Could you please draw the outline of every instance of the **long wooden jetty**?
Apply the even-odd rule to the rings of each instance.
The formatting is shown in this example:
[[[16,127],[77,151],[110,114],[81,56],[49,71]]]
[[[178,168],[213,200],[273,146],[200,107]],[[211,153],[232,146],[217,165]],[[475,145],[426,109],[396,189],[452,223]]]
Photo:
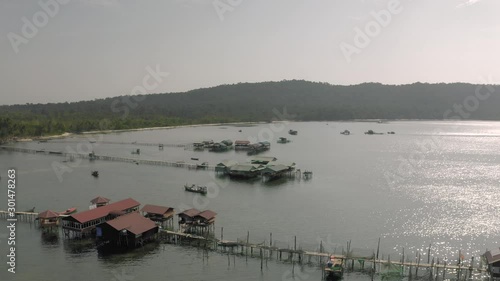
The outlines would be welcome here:
[[[456,280],[468,280],[477,274],[481,275],[488,272],[482,257],[472,257],[470,262],[457,258],[461,262],[450,263],[435,257],[431,257],[431,246],[428,250],[427,262],[422,262],[420,253],[409,255],[404,255],[404,248],[400,259],[391,260],[390,256],[379,258],[380,239],[376,251],[371,255],[357,255],[353,253],[350,240],[347,244],[347,250],[342,249],[341,253],[333,253],[326,251],[321,240],[316,250],[305,250],[297,246],[297,239],[295,235],[293,245],[286,248],[278,247],[270,234],[270,240],[258,243],[250,242],[250,232],[247,230],[246,241],[225,240],[223,236],[223,228],[221,228],[220,240],[211,233],[187,233],[183,231],[162,229],[159,234],[159,238],[164,242],[179,245],[197,246],[207,251],[212,251],[228,255],[228,262],[230,262],[229,255],[261,259],[261,271],[263,263],[272,260],[291,263],[294,269],[295,264],[319,267],[323,275],[327,274],[326,262],[332,255],[341,260],[345,271],[350,272],[359,271],[370,274],[384,274],[383,266],[391,265],[399,267],[401,276],[407,276],[411,278],[426,276],[431,280],[444,280],[452,276],[456,276]],[[15,212],[18,221],[34,222],[39,214],[35,212]],[[10,219],[9,212],[0,210],[0,218]],[[479,261],[476,265],[475,260]]]
[[[247,232],[246,241],[223,240],[223,228],[221,228],[221,239],[206,235],[206,236],[187,234],[180,231],[162,230],[161,236],[167,243],[192,245],[205,249],[227,254],[229,263],[229,255],[244,256],[254,258],[260,258],[262,267],[262,263],[272,260],[302,265],[319,266],[323,272],[323,276],[327,274],[326,262],[332,256],[342,260],[343,267],[347,272],[360,271],[371,274],[385,274],[382,267],[390,265],[399,267],[401,276],[407,276],[411,278],[426,276],[431,280],[444,280],[452,276],[459,280],[468,280],[476,274],[482,274],[488,271],[481,257],[476,259],[472,257],[470,261],[459,260],[461,262],[450,263],[431,256],[430,246],[428,251],[427,262],[422,262],[420,252],[413,257],[405,256],[403,248],[402,258],[395,260],[391,260],[390,256],[379,258],[380,243],[371,256],[358,256],[352,252],[350,241],[347,245],[347,252],[342,249],[342,253],[332,253],[325,251],[322,240],[316,250],[305,250],[297,247],[297,240],[295,236],[293,247],[281,248],[273,244],[271,232],[269,242],[255,243],[250,242],[249,238],[250,232]],[[476,265],[474,260],[480,260]]]
[[[179,167],[191,169],[198,169],[199,167],[197,163],[190,163],[182,161],[177,161],[175,162],[171,161],[153,160],[133,158],[122,157],[101,155],[93,154],[88,154],[69,152],[46,150],[40,150],[25,148],[6,146],[1,146],[0,148],[7,151],[20,152],[24,153],[37,154],[56,155],[68,158],[75,158],[93,160],[98,160],[120,162],[124,162],[128,163],[149,165],[164,166]],[[215,170],[215,165],[206,165],[202,169],[209,170]]]
[[[20,221],[32,222],[35,221],[38,216],[39,213],[35,212],[23,212],[19,211],[14,213],[15,214],[15,218]],[[10,212],[0,210],[0,218],[5,219],[12,219],[11,215],[10,217]]]
[[[129,142],[107,141],[98,141],[94,142],[89,140],[86,140],[93,144],[102,144],[123,145],[143,146],[154,147],[185,147],[189,145],[183,144],[175,144],[157,143],[135,142]],[[84,140],[72,140],[52,139],[48,139],[47,142],[52,143],[80,143]]]

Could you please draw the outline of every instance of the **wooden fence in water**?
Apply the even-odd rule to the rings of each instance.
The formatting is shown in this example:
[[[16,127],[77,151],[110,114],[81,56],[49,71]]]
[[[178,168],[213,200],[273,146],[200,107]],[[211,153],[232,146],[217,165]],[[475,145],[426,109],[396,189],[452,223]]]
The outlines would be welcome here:
[[[138,159],[124,157],[100,155],[58,151],[40,150],[25,148],[6,146],[1,146],[0,148],[7,151],[37,154],[54,155],[63,157],[71,159],[73,158],[93,160],[98,160],[120,162],[124,162],[128,163],[150,165],[163,166],[178,167],[192,169],[198,169],[215,170],[215,166],[211,165],[207,165],[201,166],[195,163],[189,163],[182,161],[173,162],[173,161],[152,160],[144,159]]]
[[[482,257],[478,257],[479,263],[475,264],[475,257],[471,258],[470,262],[461,260],[456,263],[449,263],[442,259],[431,257],[431,246],[429,246],[427,260],[422,262],[422,256],[418,251],[414,258],[405,255],[404,251],[398,255],[401,259],[391,260],[390,256],[379,258],[380,240],[375,253],[369,256],[357,256],[352,250],[350,240],[347,244],[347,252],[342,249],[342,253],[330,253],[326,251],[321,240],[316,250],[305,250],[297,246],[297,240],[294,236],[294,247],[281,248],[273,244],[271,232],[269,242],[253,243],[249,241],[250,231],[247,232],[246,241],[223,240],[223,228],[221,228],[221,238],[217,240],[214,236],[189,234],[179,231],[162,230],[161,237],[168,243],[193,245],[206,250],[211,250],[228,255],[228,266],[230,262],[229,255],[256,258],[261,260],[261,271],[268,260],[292,263],[292,273],[296,265],[319,266],[322,271],[322,281],[327,273],[326,262],[332,255],[342,260],[344,270],[348,272],[362,272],[373,275],[378,274],[382,275],[382,280],[391,277],[389,272],[384,272],[383,267],[395,266],[399,268],[398,277],[406,277],[418,279],[425,277],[430,281],[451,279],[462,280],[469,280],[477,276],[483,276],[488,271]]]
[[[207,232],[200,234],[162,229],[159,234],[160,239],[167,243],[182,245],[196,246],[204,250],[207,256],[209,251],[227,254],[229,266],[231,262],[230,256],[233,256],[233,265],[237,256],[243,256],[247,259],[252,258],[260,259],[260,269],[270,261],[289,262],[292,266],[292,274],[297,266],[319,267],[322,272],[322,280],[327,274],[326,262],[332,255],[343,261],[343,269],[348,272],[361,272],[372,275],[379,274],[385,279],[384,266],[395,266],[399,267],[398,278],[405,277],[419,279],[426,278],[431,281],[451,279],[462,280],[470,280],[476,277],[484,277],[487,272],[487,268],[481,257],[478,258],[479,262],[475,265],[475,257],[471,258],[470,262],[466,262],[458,258],[459,263],[450,263],[431,256],[431,246],[428,250],[427,262],[421,260],[421,254],[417,252],[415,256],[410,257],[403,252],[397,256],[401,259],[391,260],[390,256],[379,258],[380,238],[376,251],[374,250],[372,255],[357,256],[352,249],[350,240],[347,244],[347,250],[342,249],[341,253],[331,253],[326,251],[322,240],[316,249],[305,250],[297,246],[297,239],[295,235],[293,246],[284,248],[277,246],[270,233],[269,241],[254,243],[250,241],[250,234],[248,230],[244,241],[224,240],[222,227],[220,239],[215,238],[212,233]],[[33,223],[39,214],[35,212],[15,212],[16,220]],[[0,211],[0,218],[8,219],[12,218],[7,211]]]

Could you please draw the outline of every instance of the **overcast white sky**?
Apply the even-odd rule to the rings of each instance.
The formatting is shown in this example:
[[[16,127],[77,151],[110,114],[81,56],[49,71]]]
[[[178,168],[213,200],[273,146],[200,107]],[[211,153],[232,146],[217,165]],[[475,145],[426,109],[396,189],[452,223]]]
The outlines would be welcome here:
[[[500,78],[500,56],[498,52],[500,44],[500,0],[394,0],[399,12],[394,14],[388,10],[389,0],[132,0],[63,0],[68,4],[59,4],[47,13],[40,4],[57,0],[22,1],[16,0],[0,0],[0,83],[1,87],[0,104],[57,102],[85,100],[129,94],[135,86],[140,86],[147,73],[146,67],[155,68],[158,64],[161,71],[170,74],[148,93],[180,91],[240,82],[276,81],[286,79],[301,79],[339,84],[355,84],[365,82],[379,82],[389,84],[404,84],[416,82],[461,82],[482,83],[481,77]],[[355,44],[356,28],[363,30],[371,26],[372,36],[368,44]],[[382,26],[376,22],[372,12],[380,13],[383,9],[391,13],[391,19]],[[347,61],[340,47],[343,43],[357,49]],[[38,31],[29,33],[26,25],[34,24]]]

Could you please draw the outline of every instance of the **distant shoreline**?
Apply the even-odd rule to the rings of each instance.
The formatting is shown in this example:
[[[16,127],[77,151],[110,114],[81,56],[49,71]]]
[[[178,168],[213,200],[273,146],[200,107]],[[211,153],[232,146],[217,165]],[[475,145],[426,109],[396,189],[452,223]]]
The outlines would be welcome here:
[[[187,128],[210,126],[222,126],[249,125],[268,124],[271,122],[258,121],[253,122],[242,122],[220,123],[190,124],[190,125],[165,126],[126,129],[112,130],[103,130],[89,131],[78,133],[72,133],[66,132],[62,134],[37,137],[11,138],[3,142],[3,144],[14,142],[28,142],[55,139],[63,139],[75,136],[116,133],[129,132],[170,129]],[[414,122],[425,121],[460,122],[498,122],[498,120],[474,120],[470,119],[456,120],[430,119],[353,119],[351,120],[330,120],[308,121],[286,121],[288,122],[355,122],[378,123],[383,124],[391,122],[408,121]],[[285,121],[274,121],[270,123],[276,123],[285,122]]]
[[[241,125],[249,125],[266,124],[269,122],[235,122],[231,123],[214,123],[198,124],[186,125],[168,126],[154,127],[136,128],[130,129],[108,130],[102,130],[90,131],[78,133],[72,133],[66,132],[62,134],[37,137],[12,138],[7,140],[5,143],[16,142],[30,142],[44,140],[69,138],[69,137],[85,135],[106,134],[128,132],[144,131],[153,130],[173,129],[184,128],[200,127],[207,126],[221,126],[226,125],[230,126]],[[277,122],[282,122],[281,120]]]

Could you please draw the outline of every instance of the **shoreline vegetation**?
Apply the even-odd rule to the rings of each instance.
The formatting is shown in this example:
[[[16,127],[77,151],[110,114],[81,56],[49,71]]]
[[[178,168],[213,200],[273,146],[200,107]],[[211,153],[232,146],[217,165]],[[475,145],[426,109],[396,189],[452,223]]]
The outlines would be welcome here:
[[[153,127],[137,128],[114,130],[100,130],[75,133],[66,132],[62,134],[39,136],[27,136],[22,138],[14,137],[4,140],[0,140],[0,145],[15,142],[30,142],[43,140],[60,139],[70,138],[76,136],[90,135],[107,134],[142,131],[175,129],[182,128],[190,128],[210,126],[224,126],[247,127],[262,124],[290,122],[305,122],[301,121],[283,120],[285,121],[259,122],[245,122],[223,123],[215,123],[199,124],[185,125],[171,126]],[[378,119],[354,119],[352,120],[329,120],[307,121],[310,122],[356,122],[379,123],[383,123],[403,121],[410,121],[414,122],[423,121],[441,121],[460,122],[489,121],[499,121],[497,120],[454,120],[432,119],[396,119],[392,120]]]
[[[467,83],[439,84],[416,83],[405,85],[385,85],[377,83],[366,83],[357,85],[343,86],[300,80],[288,80],[276,82],[241,83],[194,90],[180,93],[153,94],[138,96],[126,96],[69,103],[10,105],[0,106],[0,143],[15,140],[54,138],[93,132],[121,132],[125,131],[176,128],[184,126],[205,126],[209,124],[227,125],[237,123],[267,123],[275,121],[322,121],[326,122],[384,120],[485,120],[489,121],[500,120],[500,86],[465,84]]]

